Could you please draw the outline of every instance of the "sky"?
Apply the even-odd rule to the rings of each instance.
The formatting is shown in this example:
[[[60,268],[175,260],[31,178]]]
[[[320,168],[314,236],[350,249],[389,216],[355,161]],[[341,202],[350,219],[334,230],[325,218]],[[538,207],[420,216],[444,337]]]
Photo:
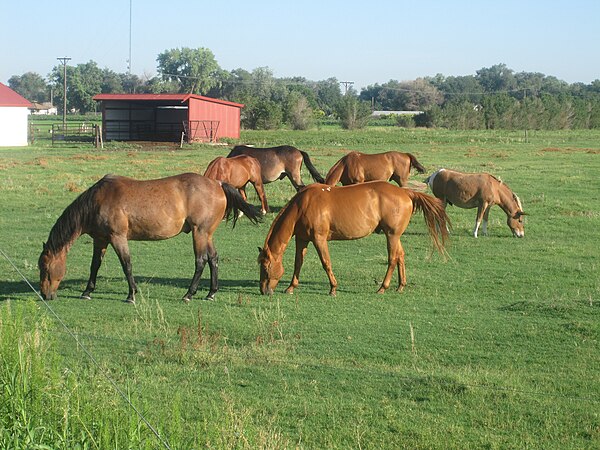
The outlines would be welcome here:
[[[539,72],[570,83],[581,82],[587,84],[600,78],[600,0],[507,0],[497,1],[387,0],[369,1],[305,0],[293,2],[264,0],[189,1],[181,0],[103,0],[99,2],[54,0],[2,1],[0,5],[0,81],[6,84],[11,76],[34,72],[46,77],[59,62],[57,57],[70,57],[68,64],[73,65],[94,61],[101,67],[121,73],[127,73],[131,33],[131,72],[142,77],[151,77],[157,74],[156,56],[166,50],[185,47],[210,49],[221,68],[229,71],[240,68],[250,71],[259,67],[268,67],[276,78],[298,76],[315,81],[331,78],[352,82],[355,90],[392,80],[403,81],[439,74],[446,76],[475,75],[477,70],[502,63],[515,72]]]

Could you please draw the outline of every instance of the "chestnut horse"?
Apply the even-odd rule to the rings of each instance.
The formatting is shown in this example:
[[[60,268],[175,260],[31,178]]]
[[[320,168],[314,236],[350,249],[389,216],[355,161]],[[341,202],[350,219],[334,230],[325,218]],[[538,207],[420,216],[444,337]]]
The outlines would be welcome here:
[[[192,233],[195,258],[195,271],[189,288],[183,299],[188,302],[196,292],[204,266],[208,262],[211,274],[210,290],[206,298],[213,300],[218,288],[218,257],[212,236],[225,215],[229,217],[233,211],[233,226],[240,209],[251,221],[256,222],[260,216],[257,209],[245,202],[237,190],[226,184],[192,173],[187,173],[155,180],[141,181],[114,175],[106,175],[74,200],[64,211],[52,228],[38,261],[40,272],[40,291],[44,299],[55,299],[58,287],[66,272],[66,256],[74,241],[82,234],[87,234],[93,238],[93,253],[89,280],[81,298],[89,299],[95,288],[97,273],[109,244],[113,247],[119,259],[128,282],[129,290],[126,302],[135,303],[136,284],[133,277],[128,240],[160,240],[172,238],[182,232]]]
[[[510,188],[498,178],[486,173],[464,173],[452,170],[440,169],[425,180],[435,196],[442,200],[444,207],[448,204],[468,209],[478,207],[473,236],[477,239],[480,226],[483,234],[487,236],[487,228],[489,212],[493,205],[498,205],[507,214],[507,224],[515,237],[524,237],[523,215],[527,215],[523,210],[522,205],[518,196],[512,192]]]
[[[312,163],[307,153],[292,146],[282,146],[267,148],[257,148],[249,146],[241,145],[233,148],[227,157],[229,158],[240,155],[248,155],[256,158],[259,162],[261,167],[262,179],[263,184],[265,184],[288,177],[294,187],[297,191],[305,186],[301,178],[301,167],[303,160],[314,181],[321,183],[325,182],[323,178]]]
[[[336,185],[339,181],[343,185],[347,185],[377,180],[386,181],[393,180],[401,187],[406,187],[411,168],[415,168],[420,173],[424,173],[425,169],[411,153],[403,153],[395,151],[391,151],[383,153],[369,154],[353,151],[340,159],[329,171],[326,178],[325,184],[332,185]]]
[[[440,201],[429,195],[398,187],[387,182],[375,181],[343,187],[333,187],[321,184],[310,185],[295,195],[276,217],[265,240],[264,248],[259,248],[260,280],[260,290],[262,294],[272,294],[284,272],[282,260],[284,252],[292,236],[296,236],[296,247],[294,273],[286,293],[292,293],[299,283],[299,276],[309,241],[314,244],[330,283],[330,295],[336,295],[337,282],[332,271],[327,241],[359,239],[380,230],[386,235],[388,252],[388,267],[378,293],[383,293],[389,287],[394,269],[398,267],[399,281],[398,291],[402,291],[406,284],[406,274],[403,249],[400,240],[415,210],[421,209],[431,238],[436,248],[442,253],[448,233],[448,218]]]
[[[210,162],[203,176],[217,180],[223,181],[238,189],[244,200],[247,200],[245,189],[246,183],[251,183],[254,187],[260,200],[263,215],[267,213],[269,210],[263,186],[261,174],[261,167],[259,162],[256,158],[246,155],[241,155],[229,158],[219,157]]]

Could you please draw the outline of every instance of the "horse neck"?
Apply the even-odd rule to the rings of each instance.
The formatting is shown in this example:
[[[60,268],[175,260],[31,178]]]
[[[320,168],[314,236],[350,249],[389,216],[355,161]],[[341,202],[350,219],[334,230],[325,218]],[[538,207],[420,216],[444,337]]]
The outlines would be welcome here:
[[[501,182],[499,184],[498,195],[499,199],[498,204],[505,212],[507,215],[512,216],[520,209],[518,204],[514,197],[513,193],[508,186]]]
[[[82,226],[83,222],[80,211],[78,211],[70,205],[63,213],[51,229],[46,246],[51,253],[56,254],[63,252],[68,252],[73,243],[83,232]]]
[[[290,204],[283,209],[275,219],[266,239],[265,248],[269,250],[274,257],[282,257],[283,254],[290,240],[293,235],[298,215],[298,210],[296,205]]]

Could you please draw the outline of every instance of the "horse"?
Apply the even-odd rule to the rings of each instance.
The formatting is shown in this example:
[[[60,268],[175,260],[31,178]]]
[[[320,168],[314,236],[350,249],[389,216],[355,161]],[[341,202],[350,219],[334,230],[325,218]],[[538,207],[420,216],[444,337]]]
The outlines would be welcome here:
[[[246,155],[241,155],[229,158],[219,157],[210,162],[203,176],[213,179],[223,181],[238,189],[244,200],[247,200],[245,189],[246,183],[250,183],[254,186],[261,203],[261,211],[264,216],[269,210],[263,186],[261,172],[261,167],[259,162],[256,158]]]
[[[257,159],[260,163],[263,184],[265,184],[288,177],[297,192],[305,186],[301,178],[301,167],[303,160],[314,181],[319,183],[323,183],[324,179],[312,163],[307,153],[292,146],[282,146],[266,148],[257,148],[245,145],[240,145],[233,148],[227,156],[229,158],[241,155],[248,155]]]
[[[415,156],[410,153],[404,153],[395,151],[373,154],[367,154],[355,151],[353,151],[347,154],[334,164],[327,174],[325,184],[334,186],[340,181],[343,186],[347,185],[379,180],[384,181],[394,180],[400,187],[406,187],[411,168],[415,168],[420,173],[424,173],[425,169],[417,160]]]
[[[267,235],[263,248],[259,248],[260,290],[263,295],[271,295],[284,273],[282,260],[284,252],[292,236],[296,235],[296,247],[294,271],[291,282],[285,293],[292,293],[299,283],[299,276],[309,241],[313,243],[329,279],[331,295],[335,297],[338,283],[332,271],[327,241],[359,239],[380,230],[386,235],[388,254],[388,267],[378,293],[384,293],[389,287],[394,269],[398,268],[399,281],[398,292],[402,291],[406,285],[406,274],[403,249],[400,239],[416,209],[422,210],[429,233],[435,247],[443,253],[448,234],[449,220],[441,202],[432,196],[396,186],[386,182],[375,181],[342,187],[334,187],[322,184],[313,184],[298,192],[277,215]]]
[[[473,236],[477,239],[480,226],[483,234],[487,236],[487,228],[489,212],[493,205],[497,205],[507,214],[507,224],[515,237],[523,238],[525,234],[523,220],[524,213],[521,201],[517,195],[513,193],[509,187],[498,178],[487,173],[464,173],[452,170],[440,169],[434,173],[425,180],[434,195],[442,200],[444,207],[448,204],[468,209],[477,207],[477,213]]]
[[[208,262],[211,274],[210,289],[206,299],[213,300],[218,289],[218,256],[213,240],[213,234],[224,217],[229,218],[233,212],[233,227],[240,209],[255,224],[261,215],[257,209],[244,201],[238,191],[229,185],[191,172],[165,178],[144,181],[108,174],[82,193],[65,209],[52,228],[38,260],[41,294],[45,300],[55,299],[58,288],[66,273],[66,255],[76,239],[83,234],[87,234],[93,238],[93,255],[91,263],[89,280],[80,298],[90,299],[96,285],[97,273],[109,243],[116,252],[129,285],[129,290],[126,302],[133,303],[138,290],[132,274],[132,268],[128,240],[149,241],[169,239],[181,233],[192,233],[195,258],[195,270],[191,283],[182,300],[189,302],[197,290],[204,266]]]

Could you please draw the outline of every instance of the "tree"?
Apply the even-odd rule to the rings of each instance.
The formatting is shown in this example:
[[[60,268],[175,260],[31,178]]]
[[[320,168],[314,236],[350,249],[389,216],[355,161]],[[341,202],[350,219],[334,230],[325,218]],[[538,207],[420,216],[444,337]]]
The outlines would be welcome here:
[[[489,68],[482,68],[476,72],[476,77],[479,83],[483,88],[485,92],[494,93],[510,91],[514,90],[516,87],[516,80],[512,70],[507,68],[506,64],[497,64]]]
[[[297,91],[292,91],[288,97],[286,113],[287,121],[292,129],[297,130],[306,130],[310,128],[312,124],[313,114],[313,110],[310,106],[306,97]]]
[[[223,75],[223,71],[218,64],[213,53],[209,49],[203,48],[199,48],[193,49],[185,47],[184,48],[167,50],[157,56],[158,70],[161,74],[163,81],[177,83],[179,87],[178,91],[184,93],[190,93],[204,95],[214,88],[220,85]]]
[[[42,76],[34,72],[27,72],[21,76],[15,75],[8,80],[9,87],[30,101],[37,102],[44,102],[48,101],[50,96],[49,91],[49,87],[48,85]]]
[[[371,114],[370,104],[365,101],[361,101],[351,88],[341,99],[336,108],[336,112],[341,121],[341,124],[344,129],[359,129],[365,127]]]

